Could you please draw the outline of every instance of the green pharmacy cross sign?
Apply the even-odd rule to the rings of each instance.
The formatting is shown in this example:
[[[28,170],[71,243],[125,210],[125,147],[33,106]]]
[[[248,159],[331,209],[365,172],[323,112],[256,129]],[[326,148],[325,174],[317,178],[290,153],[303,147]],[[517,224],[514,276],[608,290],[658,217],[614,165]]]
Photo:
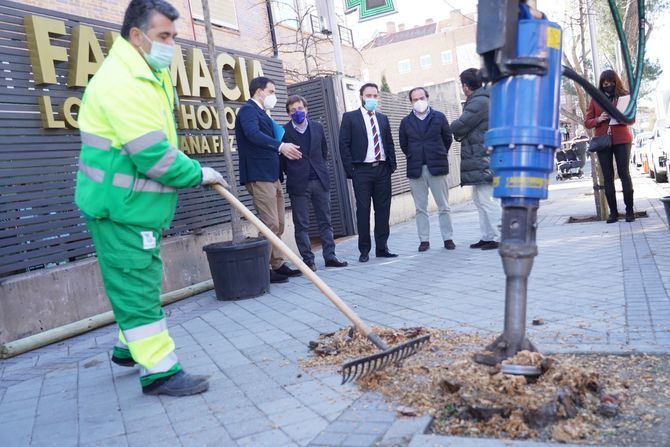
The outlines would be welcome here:
[[[359,12],[359,21],[364,21],[373,19],[396,12],[393,4],[393,0],[345,0],[345,13],[350,13],[357,9]]]

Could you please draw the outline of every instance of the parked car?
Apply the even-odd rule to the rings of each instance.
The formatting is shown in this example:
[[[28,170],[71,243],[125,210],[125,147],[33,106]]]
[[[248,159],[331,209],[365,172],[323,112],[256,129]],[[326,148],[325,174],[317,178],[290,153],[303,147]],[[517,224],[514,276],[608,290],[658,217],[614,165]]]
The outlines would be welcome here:
[[[657,121],[654,127],[650,141],[643,153],[643,161],[648,167],[648,172],[649,176],[659,183],[668,181],[667,172],[667,158],[670,151],[670,121],[662,119]]]

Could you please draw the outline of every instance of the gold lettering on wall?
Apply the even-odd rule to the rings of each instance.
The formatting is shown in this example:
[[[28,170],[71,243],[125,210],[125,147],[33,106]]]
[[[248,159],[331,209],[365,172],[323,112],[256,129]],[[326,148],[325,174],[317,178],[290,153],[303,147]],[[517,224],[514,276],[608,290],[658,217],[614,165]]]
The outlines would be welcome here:
[[[68,97],[61,105],[59,108],[60,115],[64,118],[66,126],[70,128],[78,129],[78,124],[76,119],[74,115],[79,109],[81,101],[78,97]]]
[[[51,35],[66,35],[65,22],[40,16],[25,16],[24,21],[30,58],[36,84],[57,84],[55,65],[56,62],[64,62],[68,61],[67,48],[51,44]]]
[[[175,52],[171,66],[171,73],[173,84],[176,88],[179,96],[191,96],[191,90],[188,79],[185,63],[180,45],[175,45]]]
[[[112,47],[114,41],[120,34],[119,32],[113,31],[105,31],[103,35],[104,40],[106,49],[108,54]]]
[[[188,48],[187,53],[186,64],[187,72],[191,81],[191,91],[193,96],[208,98],[214,98],[214,86],[212,78],[201,49],[197,48]]]
[[[78,25],[73,27],[72,32],[72,37],[70,49],[71,59],[68,72],[68,78],[67,83],[69,87],[85,87],[88,83],[90,77],[94,75],[103,62],[104,56],[94,31],[91,27],[84,25]]]
[[[52,107],[51,98],[48,96],[42,96],[38,98],[39,109],[43,127],[49,129],[61,129],[65,128],[65,122],[61,120],[56,119]]]
[[[217,69],[217,74],[219,77],[222,93],[225,99],[235,101],[239,99],[241,95],[240,87],[236,85],[231,89],[225,82],[223,73],[227,66],[234,72],[236,67],[236,59],[227,53],[220,53],[217,57],[216,65]]]

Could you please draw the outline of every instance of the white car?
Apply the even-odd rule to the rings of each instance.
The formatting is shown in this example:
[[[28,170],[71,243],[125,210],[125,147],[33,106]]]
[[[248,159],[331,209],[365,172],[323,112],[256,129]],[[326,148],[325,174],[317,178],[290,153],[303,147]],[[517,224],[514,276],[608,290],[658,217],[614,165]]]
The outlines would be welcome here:
[[[654,179],[657,183],[668,182],[667,171],[667,164],[668,152],[670,152],[670,121],[664,120],[658,120],[654,127],[650,141],[644,153],[643,160],[647,164],[649,176]]]

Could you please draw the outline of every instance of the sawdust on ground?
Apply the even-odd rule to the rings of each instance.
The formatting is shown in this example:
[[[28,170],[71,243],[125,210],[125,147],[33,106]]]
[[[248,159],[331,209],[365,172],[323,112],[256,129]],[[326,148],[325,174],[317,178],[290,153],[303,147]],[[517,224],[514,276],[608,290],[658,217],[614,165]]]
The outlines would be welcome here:
[[[645,441],[657,445],[670,445],[670,431],[661,427],[670,425],[670,359],[666,356],[632,355],[574,355],[560,354],[548,356],[522,351],[509,363],[542,367],[543,374],[535,379],[501,373],[500,368],[477,364],[472,359],[474,353],[482,350],[492,339],[476,334],[459,333],[448,330],[417,328],[394,329],[373,328],[390,346],[430,333],[431,339],[421,351],[403,362],[402,367],[392,366],[356,381],[362,389],[380,392],[398,404],[398,413],[405,415],[431,414],[434,418],[432,429],[436,434],[517,439],[531,439],[573,443],[636,446]],[[379,351],[353,328],[345,328],[333,333],[323,335],[309,345],[315,355],[301,361],[302,366],[309,368],[338,364]]]

